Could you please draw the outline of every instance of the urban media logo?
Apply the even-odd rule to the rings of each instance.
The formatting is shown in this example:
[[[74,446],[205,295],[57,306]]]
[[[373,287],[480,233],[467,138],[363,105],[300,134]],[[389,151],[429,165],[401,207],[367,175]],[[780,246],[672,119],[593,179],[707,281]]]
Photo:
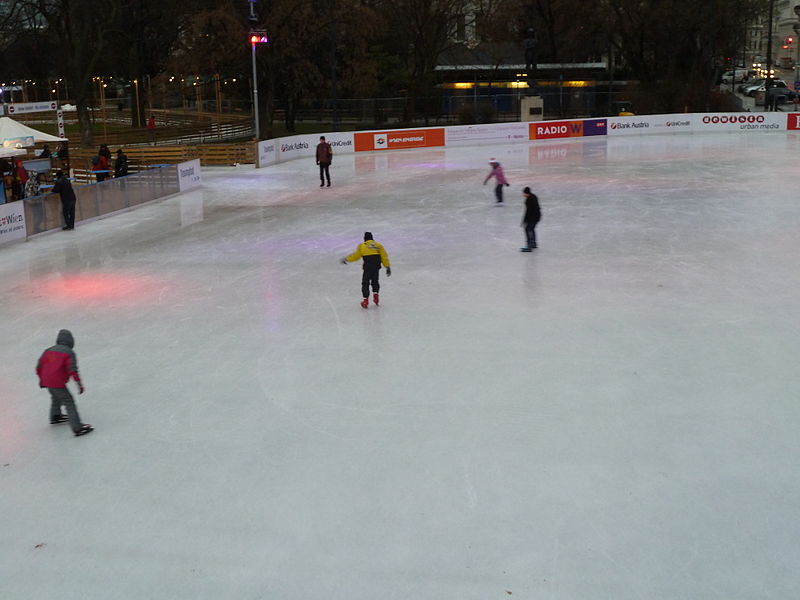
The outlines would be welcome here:
[[[764,123],[765,119],[764,115],[725,115],[703,116],[703,123],[708,124],[757,124]]]

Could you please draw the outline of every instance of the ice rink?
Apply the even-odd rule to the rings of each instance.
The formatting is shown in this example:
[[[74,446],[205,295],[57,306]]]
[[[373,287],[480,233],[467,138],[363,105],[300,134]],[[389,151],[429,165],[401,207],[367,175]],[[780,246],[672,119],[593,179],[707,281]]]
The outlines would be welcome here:
[[[799,139],[796,135],[751,133],[579,139],[546,143],[335,156],[332,189],[320,189],[312,158],[258,170],[251,167],[204,169],[204,188],[125,213],[0,249],[0,594],[4,600],[492,600],[774,599],[800,597],[800,405],[800,274]],[[61,328],[71,329],[87,393],[75,397],[83,420],[97,428],[91,435],[75,439],[67,425],[48,425],[49,395],[38,387],[33,366]],[[360,266],[339,264],[369,230],[385,246],[392,262],[392,278],[382,272],[381,307],[360,308]],[[521,188],[528,184],[538,193],[543,210],[538,250],[523,255]],[[499,158],[510,181],[504,209],[493,207],[492,184],[482,187],[490,156]]]

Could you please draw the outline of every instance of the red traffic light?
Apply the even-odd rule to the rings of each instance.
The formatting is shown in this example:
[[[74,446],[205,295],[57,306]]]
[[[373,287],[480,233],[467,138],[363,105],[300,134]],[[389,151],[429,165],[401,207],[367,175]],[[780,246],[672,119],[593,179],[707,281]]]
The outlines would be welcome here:
[[[252,31],[249,37],[250,44],[264,43],[268,43],[268,37],[266,31]]]
[[[786,38],[786,44],[789,45],[790,45],[794,42],[793,37],[790,36]]]

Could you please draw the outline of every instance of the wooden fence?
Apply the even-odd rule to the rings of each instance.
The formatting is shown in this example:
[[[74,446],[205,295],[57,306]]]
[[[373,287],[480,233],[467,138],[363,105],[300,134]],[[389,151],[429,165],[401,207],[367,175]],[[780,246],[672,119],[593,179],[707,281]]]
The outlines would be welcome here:
[[[135,173],[154,165],[179,163],[200,158],[201,165],[232,166],[238,164],[255,163],[256,146],[253,141],[235,144],[205,144],[166,146],[138,146],[122,147],[128,158],[129,173]],[[91,170],[91,158],[97,154],[97,149],[75,148],[71,150],[70,162],[77,182],[88,182],[94,180]],[[116,147],[112,146],[112,163],[116,156]]]

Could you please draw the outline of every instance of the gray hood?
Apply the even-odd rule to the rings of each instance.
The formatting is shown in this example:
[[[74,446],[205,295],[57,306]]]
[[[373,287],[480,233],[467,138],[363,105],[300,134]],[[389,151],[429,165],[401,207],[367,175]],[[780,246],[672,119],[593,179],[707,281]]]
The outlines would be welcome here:
[[[63,329],[59,331],[56,342],[57,345],[64,345],[70,348],[74,348],[74,340],[73,336],[69,330]]]

